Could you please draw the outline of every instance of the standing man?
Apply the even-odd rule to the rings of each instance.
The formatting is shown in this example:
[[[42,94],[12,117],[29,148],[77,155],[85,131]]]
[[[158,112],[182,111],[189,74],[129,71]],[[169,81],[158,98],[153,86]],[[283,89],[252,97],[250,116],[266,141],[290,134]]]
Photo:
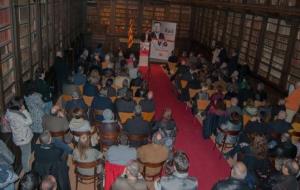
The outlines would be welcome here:
[[[60,94],[62,93],[63,85],[67,80],[68,74],[68,68],[67,64],[64,59],[61,51],[59,51],[56,53],[55,64],[54,62],[55,75],[57,87],[57,93]]]

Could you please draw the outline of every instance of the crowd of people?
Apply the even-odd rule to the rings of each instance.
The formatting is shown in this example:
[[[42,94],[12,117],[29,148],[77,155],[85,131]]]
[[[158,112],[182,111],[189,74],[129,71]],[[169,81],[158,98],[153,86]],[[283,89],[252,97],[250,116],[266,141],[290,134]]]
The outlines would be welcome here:
[[[69,168],[72,161],[76,178],[84,176],[96,180],[95,185],[101,190],[104,182],[104,189],[121,190],[171,189],[185,190],[198,189],[198,181],[193,177],[189,176],[188,171],[190,165],[188,155],[184,152],[174,148],[176,136],[176,124],[172,117],[172,111],[169,107],[165,109],[161,117],[155,117],[155,104],[153,98],[154,94],[149,88],[147,82],[139,71],[134,54],[124,55],[120,49],[116,54],[104,52],[101,44],[90,54],[88,50],[84,50],[72,68],[66,62],[64,56],[61,52],[57,52],[54,67],[56,85],[52,86],[45,78],[46,74],[41,68],[36,69],[34,80],[24,82],[24,95],[12,99],[7,106],[6,111],[2,118],[1,130],[7,134],[11,134],[13,143],[20,149],[22,173],[14,172],[15,155],[1,139],[0,142],[0,189],[9,190],[16,189],[25,190],[66,190],[71,189]]]
[[[185,52],[180,56],[173,55],[169,57],[169,62],[165,67],[178,93],[178,98],[188,104],[191,108],[193,114],[199,119],[203,126],[202,131],[203,138],[208,139],[214,137],[216,147],[219,147],[224,154],[224,158],[233,161],[234,164],[229,178],[219,182],[212,188],[215,190],[223,190],[272,189],[277,190],[282,189],[291,190],[295,190],[299,189],[299,158],[300,154],[299,131],[299,116],[296,116],[300,105],[300,82],[295,82],[293,90],[290,90],[288,96],[282,97],[278,94],[278,98],[271,98],[265,87],[264,83],[260,82],[255,86],[251,85],[251,80],[250,69],[247,64],[238,62],[238,51],[233,51],[228,54],[220,42],[218,43],[211,54],[211,58],[200,53],[196,56],[192,51],[189,55]]]

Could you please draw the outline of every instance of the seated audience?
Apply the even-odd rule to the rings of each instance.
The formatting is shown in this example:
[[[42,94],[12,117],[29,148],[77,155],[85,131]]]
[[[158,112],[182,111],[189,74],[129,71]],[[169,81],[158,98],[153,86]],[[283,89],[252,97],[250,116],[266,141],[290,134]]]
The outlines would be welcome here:
[[[39,176],[35,173],[31,172],[26,174],[21,178],[19,185],[19,190],[35,190],[39,188],[40,181]]]
[[[140,87],[140,89],[139,87],[134,95],[136,97],[146,97],[148,92],[148,85],[147,81],[143,81]]]
[[[116,108],[117,112],[133,112],[136,104],[135,103],[132,96],[132,92],[129,90],[127,91],[125,96],[116,100]]]
[[[57,186],[57,182],[54,176],[50,175],[49,175],[45,177],[44,178],[41,183],[40,188],[40,190],[55,190],[59,189],[58,184]]]
[[[83,135],[81,136],[80,137],[77,146],[74,150],[73,153],[73,160],[74,160],[81,163],[89,163],[103,158],[103,157],[102,153],[98,151],[98,150],[91,147],[90,140],[88,135]],[[77,170],[80,174],[84,175],[88,175],[90,176],[95,175],[94,170],[95,172],[94,168],[87,169],[83,168],[77,168]],[[102,167],[101,162],[100,162],[96,172],[100,175],[100,172],[102,172]]]
[[[26,109],[24,105],[24,101],[23,99],[19,97],[15,97],[9,102],[7,111],[6,112],[5,117],[9,123],[9,126],[11,130],[12,134],[12,139],[15,145],[19,147],[21,150],[21,159],[23,171],[26,173],[30,171],[30,165],[29,163],[31,155],[31,141],[33,137],[33,133],[31,128],[32,122],[33,124],[31,117],[29,113]]]
[[[293,119],[295,115],[299,109],[300,105],[300,81],[295,84],[295,90],[290,94],[289,95],[286,99],[286,103],[285,104],[287,116],[286,121],[290,123],[292,123]]]
[[[246,179],[247,173],[247,168],[242,162],[238,162],[232,167],[231,171],[231,175],[228,179],[220,181],[213,186],[212,190],[223,190],[227,189],[234,190],[250,190],[250,188],[247,183]]]
[[[103,118],[104,118],[101,123],[99,127],[99,132],[103,134],[107,133],[118,132],[120,131],[120,127],[117,121],[115,120],[114,119],[114,115],[112,111],[108,109],[105,109],[103,112]],[[108,140],[101,138],[100,137],[100,142],[108,146],[114,145],[112,144],[115,143]]]
[[[141,106],[137,105],[135,108],[134,112],[135,114],[133,118],[127,120],[127,121],[125,124],[123,129],[126,134],[129,135],[150,135],[151,130],[150,125],[148,122],[143,119],[141,113],[142,113]],[[138,147],[139,146],[143,144],[145,144],[148,142],[142,142],[144,143],[140,144],[140,142],[130,142],[130,145],[134,147]]]
[[[117,178],[117,179],[112,186],[111,190],[147,190],[147,186],[145,180],[144,180],[139,172],[139,167],[137,162],[135,161],[131,161],[126,167],[124,174]]]
[[[277,138],[274,136],[279,136],[284,133],[287,133],[291,128],[291,124],[286,121],[286,112],[282,110],[281,112],[280,110],[275,120],[269,123],[268,130],[268,132],[271,136],[271,138]]]
[[[79,108],[85,110],[89,109],[88,108],[88,107],[85,103],[83,99],[78,92],[74,91],[72,94],[72,100],[67,101],[65,105],[65,109],[67,113],[72,113],[75,108]]]
[[[73,112],[73,117],[70,122],[69,127],[71,131],[80,132],[90,132],[91,130],[90,122],[89,121],[84,119],[84,114],[82,109],[76,108]],[[78,141],[78,137],[74,137],[76,141]]]
[[[0,189],[3,190],[15,190],[15,185],[14,183],[18,180],[18,176],[14,173],[13,169],[8,166],[9,165],[4,165],[0,164]]]
[[[137,149],[138,160],[141,162],[141,169],[142,171],[144,166],[142,163],[158,164],[163,162],[167,160],[169,155],[168,156],[169,151],[167,147],[164,144],[162,136],[160,133],[156,133],[153,137],[152,139],[152,143],[147,144],[142,146]],[[156,167],[158,168],[147,168],[146,171],[145,175],[148,176],[152,176],[159,175],[160,173],[161,167]],[[152,153],[156,152],[155,153],[155,154]]]
[[[276,144],[274,148],[273,148],[269,151],[271,156],[282,159],[295,159],[297,154],[297,146],[292,143],[290,135],[287,133],[285,133],[281,135],[281,137],[280,142],[276,143],[275,141],[275,145]],[[270,146],[270,143],[269,144]]]
[[[61,149],[57,148],[52,142],[52,138],[49,132],[45,131],[40,135],[39,139],[41,144],[36,144],[34,148],[34,155],[35,159],[33,163],[33,171],[35,171],[40,177],[44,177],[48,175],[54,175],[57,180],[58,178],[58,183],[59,189],[64,189],[68,190],[70,189],[70,185],[68,171],[68,167],[66,161],[62,157],[64,153]]]
[[[125,96],[127,91],[129,91],[129,83],[127,79],[125,79],[124,81],[123,79],[122,87],[117,90],[117,95],[120,97],[124,97]]]
[[[93,119],[96,121],[102,121],[103,119],[103,113],[99,115],[100,114],[96,112],[102,112],[106,109],[114,110],[114,106],[110,98],[108,97],[107,96],[107,91],[103,89],[100,90],[100,91],[94,98],[91,106],[92,114],[94,114]]]
[[[153,92],[151,91],[149,91],[146,98],[141,100],[139,104],[140,104],[142,108],[142,112],[154,112],[155,110],[155,106],[153,98]]]
[[[141,87],[141,86],[143,82],[142,75],[139,71],[137,74],[137,77],[131,80],[130,88],[131,87]]]
[[[69,123],[63,111],[57,106],[53,106],[51,110],[51,114],[49,116],[48,114],[43,116],[42,121],[42,123],[43,129],[52,132],[60,132],[67,131],[69,128]]]
[[[107,78],[104,89],[105,90],[107,91],[107,97],[113,97],[117,96],[117,92],[115,88],[111,85],[113,85],[113,79],[109,78],[108,80]]]
[[[84,86],[83,91],[83,95],[88,96],[93,96],[93,97],[97,95],[98,94],[98,90],[97,85],[98,84],[100,80],[97,76],[93,76],[91,71],[91,73],[89,77],[88,77],[87,81]]]
[[[281,172],[283,172],[282,173],[276,184],[272,187],[272,190],[280,190],[284,189],[289,190],[298,190],[300,186],[298,182],[297,183],[297,178],[296,178],[299,172],[299,166],[296,161],[294,161],[290,159],[289,159],[284,162]]]
[[[188,170],[190,165],[188,157],[185,153],[181,152],[176,152],[174,155],[173,159],[174,171],[172,175],[170,176],[164,176],[159,179],[159,180],[155,181],[155,190],[197,190],[198,188],[198,183],[197,179],[188,175]]]

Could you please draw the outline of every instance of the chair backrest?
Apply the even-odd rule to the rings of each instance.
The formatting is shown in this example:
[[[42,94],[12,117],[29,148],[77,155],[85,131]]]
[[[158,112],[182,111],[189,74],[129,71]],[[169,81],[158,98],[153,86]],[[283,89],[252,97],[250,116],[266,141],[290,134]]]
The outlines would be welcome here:
[[[209,100],[198,100],[197,102],[197,106],[199,110],[203,110],[202,111],[206,109],[210,102]]]
[[[165,161],[163,161],[159,163],[152,163],[142,162],[139,158],[138,161],[139,162],[143,165],[143,169],[142,174],[145,179],[151,177],[156,177],[161,176],[163,169],[163,168]],[[147,175],[147,169],[160,169],[159,172],[158,172],[155,174],[151,175]]]
[[[180,80],[181,89],[182,88],[186,88],[188,83],[188,81],[186,80]]]
[[[67,131],[60,131],[56,132],[50,131],[50,133],[52,137],[64,137],[65,134],[69,132],[69,130],[65,130]]]
[[[132,112],[118,112],[119,117],[121,124],[127,123],[126,122],[126,121],[134,116],[134,113]]]
[[[114,103],[118,97],[117,96],[114,96],[110,97],[111,101]]]
[[[97,168],[97,167],[102,161],[103,160],[99,159],[91,162],[81,162],[73,160],[73,162],[76,170],[77,167],[78,168],[88,169]]]
[[[133,100],[137,103],[135,104],[139,104],[139,102],[143,99],[145,98],[142,97],[133,97]]]
[[[148,135],[142,134],[143,135],[131,134],[127,134],[127,135],[129,142],[143,142],[147,140],[148,139]]]
[[[90,107],[94,98],[93,96],[85,96],[84,94],[83,99],[84,101],[87,106]]]
[[[84,85],[79,85],[78,88],[82,96],[83,92]]]
[[[153,120],[155,113],[156,112],[142,112],[142,116],[145,121],[151,122]]]
[[[189,89],[189,94],[190,98],[192,98],[202,89]]]
[[[62,95],[62,100],[65,102],[72,100],[72,96],[71,95],[67,95],[66,94]]]

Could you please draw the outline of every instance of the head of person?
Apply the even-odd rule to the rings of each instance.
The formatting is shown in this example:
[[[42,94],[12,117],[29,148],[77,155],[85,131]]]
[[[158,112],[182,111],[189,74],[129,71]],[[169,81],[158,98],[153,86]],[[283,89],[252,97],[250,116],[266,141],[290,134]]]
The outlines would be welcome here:
[[[74,109],[72,114],[73,118],[78,119],[83,119],[84,117],[84,110],[79,108],[76,108]]]
[[[163,144],[163,137],[161,133],[159,132],[157,132],[153,135],[152,139],[152,143],[155,144]]]
[[[155,22],[153,25],[153,30],[152,28],[153,32],[160,33],[161,31],[161,23],[159,22]]]
[[[106,80],[105,86],[108,87],[112,87],[113,81],[114,80],[110,78]]]
[[[85,159],[87,158],[86,152],[90,147],[90,137],[86,134],[82,135],[79,138],[79,140],[77,146],[78,151],[80,158],[84,160]]]
[[[124,88],[128,88],[129,86],[129,81],[126,79],[124,79],[122,83],[122,87]]]
[[[167,120],[171,120],[172,118],[172,110],[169,108],[165,108],[165,109],[163,113],[163,119]]]
[[[45,71],[41,68],[40,67],[36,69],[35,73],[35,77],[36,79],[40,79],[44,80],[45,78]]]
[[[232,97],[230,101],[232,106],[237,106],[238,104],[238,98],[236,97]]]
[[[277,115],[277,119],[281,120],[285,120],[286,118],[286,112],[284,110],[280,110]]]
[[[235,124],[236,124],[240,123],[242,118],[241,117],[239,113],[235,111],[233,111],[230,115],[230,121]]]
[[[235,179],[242,180],[244,180],[246,178],[247,174],[247,168],[243,162],[237,162],[237,163],[233,165],[231,172],[231,177]]]
[[[73,91],[72,94],[72,99],[75,100],[80,99],[80,93],[76,91]]]
[[[52,137],[49,131],[44,131],[39,137],[39,139],[40,143],[46,145],[47,144],[51,144],[52,140]]]
[[[179,151],[180,152],[176,152],[173,157],[173,162],[175,171],[177,171],[179,173],[187,173],[189,168],[189,164],[190,165],[188,157],[186,153]]]
[[[21,179],[19,183],[19,190],[34,190],[38,189],[39,185],[40,182],[39,177],[36,173],[32,172],[28,172],[30,173],[25,174]]]
[[[296,176],[299,172],[299,166],[297,162],[291,159],[286,159],[288,160],[285,160],[282,167],[282,171],[283,175],[288,176]]]
[[[19,96],[15,97],[8,103],[8,109],[16,111],[21,111],[25,109],[24,99],[21,97],[17,97]]]
[[[45,177],[44,178],[41,183],[40,188],[40,190],[57,190],[57,183],[55,177],[51,175],[49,175]]]
[[[142,113],[142,109],[140,105],[136,105],[134,111],[134,112],[136,116],[140,116]]]
[[[150,91],[147,93],[147,99],[152,100],[153,98],[153,93],[154,92]]]
[[[63,111],[59,106],[55,105],[51,108],[51,112],[50,113],[54,116],[61,117],[61,118],[65,116]]]
[[[113,112],[109,109],[105,109],[103,112],[103,115],[104,121],[113,121],[114,120],[114,116]]]
[[[63,54],[62,51],[57,51],[56,53],[56,57],[63,58]]]
[[[140,175],[139,170],[139,165],[137,161],[130,161],[127,165],[125,170],[126,176],[127,174],[128,179],[137,179],[139,176]]]

